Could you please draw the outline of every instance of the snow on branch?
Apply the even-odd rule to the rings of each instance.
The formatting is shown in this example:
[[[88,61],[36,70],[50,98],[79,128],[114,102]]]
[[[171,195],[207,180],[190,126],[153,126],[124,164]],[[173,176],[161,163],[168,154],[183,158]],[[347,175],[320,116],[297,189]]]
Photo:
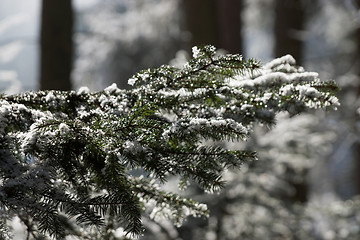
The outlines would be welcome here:
[[[221,141],[246,141],[255,123],[274,124],[274,117],[278,112],[287,111],[294,115],[312,108],[334,108],[340,104],[334,94],[338,87],[332,82],[321,82],[316,73],[310,73],[295,65],[295,60],[289,55],[262,66],[254,59],[245,60],[241,55],[216,55],[214,46],[195,47],[193,57],[181,68],[164,65],[156,69],[148,69],[135,74],[128,82],[135,87],[130,90],[120,89],[114,84],[99,92],[89,92],[89,88],[83,87],[76,91],[40,91],[8,96],[2,95],[0,99],[0,179],[0,211],[20,218],[34,236],[48,235],[60,239],[68,235],[78,236],[80,229],[90,234],[92,229],[87,226],[95,226],[102,231],[109,224],[122,228],[131,235],[140,235],[143,230],[141,218],[144,214],[155,221],[162,215],[179,224],[187,215],[208,216],[208,210],[203,205],[192,200],[186,200],[179,195],[161,190],[158,186],[174,175],[180,178],[180,185],[193,181],[207,191],[218,191],[225,185],[221,175],[226,168],[238,168],[245,162],[256,159],[256,153],[243,150],[235,151],[219,146],[204,146],[204,140]],[[139,178],[138,171],[144,176]]]

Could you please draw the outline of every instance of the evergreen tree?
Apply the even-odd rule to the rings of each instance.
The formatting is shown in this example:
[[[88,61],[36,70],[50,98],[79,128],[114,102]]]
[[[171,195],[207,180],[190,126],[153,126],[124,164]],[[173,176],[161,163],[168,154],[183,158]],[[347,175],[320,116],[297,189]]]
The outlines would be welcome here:
[[[118,229],[123,229],[129,238],[143,233],[142,218],[149,218],[156,222],[165,217],[179,226],[187,216],[208,216],[209,212],[206,205],[160,188],[171,176],[179,177],[179,187],[184,188],[192,181],[206,191],[216,192],[223,188],[225,183],[222,175],[225,169],[231,168],[238,169],[242,164],[256,160],[256,153],[245,149],[233,150],[208,142],[233,141],[246,141],[256,122],[274,126],[276,113],[284,111],[294,115],[313,108],[334,108],[339,104],[334,94],[338,87],[332,82],[321,82],[316,74],[295,66],[295,60],[290,56],[279,58],[263,66],[253,59],[245,60],[239,55],[217,55],[213,46],[193,47],[193,58],[181,68],[166,66],[142,71],[132,77],[128,82],[135,87],[130,90],[121,90],[114,84],[100,92],[90,93],[86,86],[76,91],[48,91],[28,92],[11,96],[0,96],[0,169],[1,183],[0,192],[1,230],[3,240],[10,237],[9,220],[16,217],[26,226],[29,239],[62,239],[69,235],[85,239],[116,239]]]
[[[179,238],[188,240],[203,239],[231,240],[244,239],[337,239],[350,240],[359,239],[360,233],[357,218],[360,214],[359,203],[359,196],[347,201],[341,201],[328,194],[321,199],[312,197],[311,201],[302,202],[298,197],[299,191],[296,185],[306,184],[309,180],[309,172],[314,169],[315,165],[321,163],[320,159],[325,156],[329,156],[336,136],[332,129],[328,128],[326,121],[322,121],[314,114],[306,113],[289,118],[286,114],[279,114],[277,118],[277,124],[271,131],[267,131],[263,128],[256,129],[252,135],[251,148],[256,149],[260,160],[244,164],[240,170],[229,170],[224,172],[224,178],[227,183],[224,189],[218,194],[210,197],[202,196],[196,199],[207,204],[211,213],[210,218],[202,221],[191,219],[185,223],[178,231]],[[193,189],[189,189],[189,196],[195,196]],[[317,179],[325,175],[317,171]],[[155,232],[153,239],[160,239]],[[229,147],[234,148],[239,148],[232,143]],[[321,171],[327,171],[326,167],[322,167]],[[318,130],[320,125],[323,130]],[[167,239],[178,239],[176,238],[163,238]],[[187,237],[183,236],[186,231]],[[325,184],[321,182],[316,184]]]

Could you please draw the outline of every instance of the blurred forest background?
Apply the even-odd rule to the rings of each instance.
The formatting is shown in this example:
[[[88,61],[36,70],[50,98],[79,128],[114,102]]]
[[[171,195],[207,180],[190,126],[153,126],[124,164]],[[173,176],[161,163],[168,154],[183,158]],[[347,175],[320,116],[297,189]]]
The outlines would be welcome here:
[[[128,88],[127,79],[140,70],[167,64],[182,66],[191,54],[191,47],[200,44],[213,44],[224,52],[237,53],[266,62],[274,58],[290,53],[305,70],[319,72],[321,80],[335,79],[341,88],[339,95],[341,105],[336,112],[317,111],[290,118],[284,115],[279,116],[277,127],[271,130],[261,126],[253,135],[253,140],[245,147],[259,151],[260,160],[244,167],[239,171],[229,171],[226,176],[229,185],[219,195],[204,195],[197,187],[190,187],[185,193],[197,200],[208,204],[212,214],[208,220],[190,219],[180,228],[174,227],[165,220],[153,222],[145,219],[144,223],[148,230],[143,239],[300,239],[360,239],[360,202],[357,197],[360,193],[360,148],[359,143],[360,118],[360,1],[356,0],[138,0],[42,0],[1,0],[0,5],[0,91],[9,95],[29,90],[48,89],[71,90],[87,85],[92,91],[98,91],[114,82],[121,88]],[[236,143],[224,143],[237,149]],[[170,181],[167,187],[177,191]]]

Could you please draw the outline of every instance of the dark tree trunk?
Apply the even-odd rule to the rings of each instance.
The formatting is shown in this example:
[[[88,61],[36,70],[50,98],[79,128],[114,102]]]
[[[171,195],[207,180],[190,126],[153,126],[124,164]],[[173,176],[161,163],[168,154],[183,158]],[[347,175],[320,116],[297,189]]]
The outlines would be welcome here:
[[[356,40],[355,45],[356,43],[356,49],[354,53],[355,57],[355,61],[354,61],[356,65],[354,69],[355,69],[355,72],[353,72],[359,76],[360,76],[360,21],[357,21],[357,27],[355,31],[355,36]],[[354,0],[355,8],[356,6],[357,11],[360,11],[360,0]],[[357,91],[358,98],[360,95],[360,83]]]
[[[359,195],[360,193],[360,173],[359,175],[360,169],[360,141],[358,140],[356,144],[355,149],[356,149],[354,155],[355,155],[354,159],[355,163],[355,167],[353,173],[355,176],[356,186],[356,190],[355,194]],[[357,28],[355,33],[356,35],[356,53],[355,51],[356,57],[356,61],[355,74],[357,74],[360,78],[360,22],[357,22]],[[358,12],[360,9],[360,0],[353,0],[356,5]],[[360,84],[358,84],[357,89],[357,94],[358,100],[360,97]],[[355,116],[355,120],[356,119],[360,118],[357,116]]]
[[[305,9],[305,4],[304,0],[275,0],[275,17],[274,28],[275,42],[274,51],[275,57],[279,57],[283,56],[287,54],[291,54],[296,60],[298,65],[302,65],[302,58],[303,42],[300,35],[301,31],[304,29]],[[308,185],[306,182],[302,183],[297,183],[293,182],[292,184],[295,190],[295,194],[288,200],[295,202],[306,202],[308,199]]]
[[[275,57],[280,57],[287,54],[291,54],[297,61],[297,63],[301,65],[303,44],[300,34],[304,27],[304,21],[305,9],[303,0],[275,0],[275,21],[274,25],[275,43],[274,51],[275,53]]]
[[[224,49],[231,53],[242,53],[242,44],[241,31],[242,27],[240,15],[242,10],[242,0],[217,0],[218,27],[219,43],[219,47]]]
[[[240,16],[242,8],[242,0],[183,0],[186,28],[191,34],[190,46],[210,44],[228,51],[232,53],[241,53],[242,48],[241,29],[241,20]]]
[[[41,36],[40,71],[40,90],[47,90],[51,89],[56,90],[71,90],[71,85],[70,77],[72,66],[72,61],[73,47],[72,38],[73,16],[71,0],[42,0],[41,25]]]
[[[216,9],[216,0],[183,0],[185,19],[185,24],[186,29],[190,32],[191,35],[190,46],[211,44],[217,46],[219,45],[218,38],[217,26]]]

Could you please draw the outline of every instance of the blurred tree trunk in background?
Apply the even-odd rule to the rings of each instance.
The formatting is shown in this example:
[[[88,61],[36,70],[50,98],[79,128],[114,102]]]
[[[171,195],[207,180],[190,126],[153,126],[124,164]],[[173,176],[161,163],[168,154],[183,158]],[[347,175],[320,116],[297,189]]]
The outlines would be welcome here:
[[[190,46],[212,44],[218,48],[222,48],[231,53],[241,53],[242,49],[241,28],[241,20],[240,15],[242,8],[242,0],[183,0],[184,11],[186,28],[191,34]]]
[[[223,48],[231,53],[242,53],[242,44],[241,31],[242,27],[240,15],[243,7],[242,0],[217,0],[217,13],[218,18],[217,23],[218,29],[219,43],[219,47]]]
[[[305,9],[303,0],[275,0],[275,17],[274,28],[275,42],[274,51],[275,57],[279,57],[283,56],[287,54],[291,54],[296,60],[299,65],[301,65],[302,57],[303,43],[301,37],[301,32],[304,28],[304,21]]]
[[[360,194],[360,148],[360,144],[359,140],[358,140],[355,147],[356,151],[354,155],[355,155],[355,168],[353,172],[354,175],[356,179],[356,185],[357,189],[355,194]],[[355,33],[356,35],[356,51],[355,62],[356,66],[355,67],[356,71],[355,74],[357,74],[360,78],[360,23],[358,20],[357,23],[357,28]],[[360,0],[354,0],[355,8],[356,6],[358,13],[360,10]],[[360,84],[358,84],[357,91],[357,97],[359,100],[360,96]],[[358,115],[355,113],[356,114],[355,119],[358,119]]]
[[[355,75],[356,73],[359,77],[360,75],[360,20],[358,20],[356,21],[357,27],[355,30],[356,38],[356,46],[355,59],[354,63],[356,64],[355,71]],[[355,7],[357,11],[360,11],[360,0],[353,0],[354,2]],[[357,92],[358,96],[360,96],[360,87],[359,88]],[[360,86],[360,84],[358,85]]]
[[[40,50],[41,48],[40,59],[40,90],[47,90],[51,89],[56,90],[71,90],[71,85],[70,77],[72,66],[72,60],[73,48],[72,37],[73,17],[73,13],[71,0],[42,0],[41,25],[41,43]]]
[[[302,58],[303,42],[300,35],[300,31],[304,30],[305,9],[305,5],[304,0],[275,0],[275,11],[274,32],[275,42],[274,51],[275,57],[279,57],[283,56],[287,54],[291,54],[296,60],[298,65],[302,65]],[[296,202],[303,202],[307,201],[308,197],[308,187],[307,183],[297,183],[293,182],[295,183],[290,183],[296,191],[294,195],[290,200]]]
[[[216,11],[216,0],[183,0],[186,30],[188,30],[191,34],[190,46],[198,45],[211,44],[217,46],[219,45],[217,34]]]

